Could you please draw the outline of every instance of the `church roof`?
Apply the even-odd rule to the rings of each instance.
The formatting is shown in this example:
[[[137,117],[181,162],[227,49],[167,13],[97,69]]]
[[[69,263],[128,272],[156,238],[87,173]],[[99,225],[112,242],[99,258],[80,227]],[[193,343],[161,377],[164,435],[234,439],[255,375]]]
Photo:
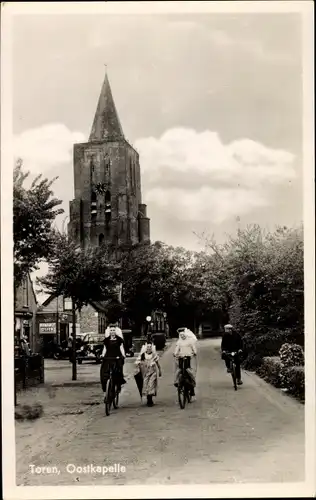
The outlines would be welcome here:
[[[120,139],[124,139],[124,134],[120,122],[113,98],[109,81],[107,74],[106,75],[102,87],[96,111],[93,124],[88,142],[109,140],[110,141],[115,141]]]

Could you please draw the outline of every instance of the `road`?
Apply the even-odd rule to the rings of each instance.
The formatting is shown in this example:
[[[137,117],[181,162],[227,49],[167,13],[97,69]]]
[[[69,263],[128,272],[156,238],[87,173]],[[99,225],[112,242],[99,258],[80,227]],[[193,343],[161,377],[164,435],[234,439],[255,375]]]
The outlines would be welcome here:
[[[36,397],[44,406],[46,414],[35,422],[16,422],[17,456],[17,485],[158,484],[254,483],[263,482],[287,482],[304,480],[304,406],[264,382],[253,374],[243,373],[244,385],[236,392],[220,358],[218,339],[198,341],[198,356],[197,399],[183,410],[178,407],[176,391],[173,385],[173,367],[172,347],[163,354],[161,361],[163,375],[160,380],[159,393],[153,408],[142,405],[133,378],[133,363],[130,359],[125,366],[125,373],[131,377],[121,395],[120,408],[107,418],[104,412],[103,398],[98,384],[99,366],[80,367],[78,374],[79,386],[61,387],[49,386],[45,389],[37,389]],[[66,362],[51,362],[51,366],[60,366],[59,371],[51,368],[49,378],[53,380],[55,371],[55,385],[60,384],[57,379],[64,379],[63,370],[69,375],[70,369]],[[116,464],[114,472],[93,470],[84,474],[79,468],[72,473],[73,466],[67,469],[67,463],[79,467],[91,464],[102,467]],[[38,466],[55,466],[58,474],[31,474],[30,464]]]

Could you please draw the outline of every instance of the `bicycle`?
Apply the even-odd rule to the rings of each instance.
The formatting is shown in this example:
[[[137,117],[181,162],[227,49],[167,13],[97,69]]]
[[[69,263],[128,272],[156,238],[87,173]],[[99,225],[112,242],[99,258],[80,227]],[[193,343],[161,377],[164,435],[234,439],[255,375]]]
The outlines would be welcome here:
[[[118,374],[117,371],[117,361],[121,358],[117,357],[118,358],[109,358],[112,362],[109,367],[109,377],[106,384],[105,411],[106,415],[109,417],[112,404],[114,409],[118,409],[119,394],[121,389],[121,385],[116,382]]]
[[[236,363],[239,352],[229,352],[231,353],[226,352],[225,355],[230,361],[230,367],[233,383],[233,385],[236,392],[238,387],[237,383],[236,368]]]
[[[188,356],[179,359],[179,363],[180,373],[178,385],[178,399],[181,410],[185,408],[186,402],[190,403],[192,398],[192,381],[190,376],[187,372],[187,368],[190,368],[190,362],[191,358]]]

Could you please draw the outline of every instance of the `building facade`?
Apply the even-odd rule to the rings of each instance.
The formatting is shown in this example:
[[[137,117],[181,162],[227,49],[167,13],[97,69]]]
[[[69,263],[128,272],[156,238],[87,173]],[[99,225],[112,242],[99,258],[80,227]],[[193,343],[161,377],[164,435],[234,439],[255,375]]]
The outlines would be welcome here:
[[[36,318],[38,305],[32,281],[29,274],[22,283],[20,287],[18,287],[15,293],[14,316],[15,314],[15,335],[18,342],[22,335],[27,337],[30,347],[33,352],[40,352],[40,340],[36,326]]]
[[[141,182],[141,173],[138,153],[125,139],[113,98],[108,77],[105,75],[88,143],[74,144],[74,182],[75,198],[70,203],[70,220],[68,226],[68,232],[71,238],[83,247],[90,245],[97,246],[107,243],[116,247],[150,241],[150,221],[147,215],[147,206],[142,203]]]
[[[71,300],[62,296],[57,297],[52,295],[38,308],[37,317],[37,329],[40,340],[41,347],[44,353],[50,342],[54,341],[60,343],[67,339],[72,332],[73,327],[72,322],[72,305]],[[92,303],[83,307],[81,311],[76,313],[76,334],[81,335],[88,333],[104,333],[106,326],[106,315],[104,307],[98,303],[90,302]]]

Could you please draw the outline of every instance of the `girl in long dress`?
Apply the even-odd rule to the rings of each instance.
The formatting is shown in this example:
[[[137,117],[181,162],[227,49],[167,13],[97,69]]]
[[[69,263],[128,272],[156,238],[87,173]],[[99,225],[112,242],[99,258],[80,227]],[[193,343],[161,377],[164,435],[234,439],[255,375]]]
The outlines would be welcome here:
[[[161,375],[161,368],[159,362],[159,357],[153,349],[153,345],[148,342],[146,346],[146,350],[140,354],[135,363],[139,372],[140,370],[143,380],[142,396],[147,396],[147,406],[153,406],[153,397],[157,395],[158,379]]]

